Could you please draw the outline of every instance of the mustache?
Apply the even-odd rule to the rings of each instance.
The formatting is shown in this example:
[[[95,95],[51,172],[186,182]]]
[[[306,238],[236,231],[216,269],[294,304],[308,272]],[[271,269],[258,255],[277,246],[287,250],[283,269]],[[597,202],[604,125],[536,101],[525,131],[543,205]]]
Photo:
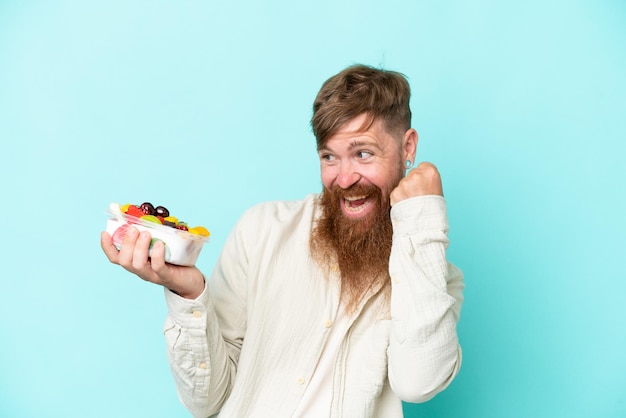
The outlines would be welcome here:
[[[369,196],[375,194],[382,194],[382,190],[378,187],[374,185],[370,185],[366,184],[357,183],[345,189],[337,185],[332,186],[331,188],[327,188],[326,191],[333,197],[338,198],[342,198],[356,196],[365,195]]]

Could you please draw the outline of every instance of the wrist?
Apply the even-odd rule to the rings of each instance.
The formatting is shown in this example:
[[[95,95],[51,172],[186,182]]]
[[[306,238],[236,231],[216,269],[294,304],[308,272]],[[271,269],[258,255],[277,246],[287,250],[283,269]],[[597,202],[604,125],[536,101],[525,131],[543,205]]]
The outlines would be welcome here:
[[[204,291],[206,284],[204,275],[200,274],[198,278],[190,278],[186,286],[164,286],[173,293],[183,298],[193,300],[198,298]]]

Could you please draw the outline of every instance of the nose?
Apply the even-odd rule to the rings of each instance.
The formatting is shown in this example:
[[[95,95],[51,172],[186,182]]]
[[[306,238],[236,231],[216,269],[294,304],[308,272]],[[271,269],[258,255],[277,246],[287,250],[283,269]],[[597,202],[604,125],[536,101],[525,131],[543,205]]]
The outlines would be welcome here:
[[[347,189],[356,183],[361,179],[361,176],[356,169],[355,165],[349,161],[342,161],[336,181],[337,185],[343,189]]]

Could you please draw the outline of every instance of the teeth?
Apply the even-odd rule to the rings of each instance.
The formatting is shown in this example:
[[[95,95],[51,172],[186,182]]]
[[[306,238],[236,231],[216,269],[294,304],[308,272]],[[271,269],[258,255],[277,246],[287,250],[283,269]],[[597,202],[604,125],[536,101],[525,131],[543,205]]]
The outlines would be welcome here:
[[[344,197],[345,202],[344,207],[348,212],[356,213],[359,212],[369,205],[369,204],[368,200],[359,205],[353,206],[353,202],[355,202],[359,200],[365,199],[369,196],[365,195],[361,195],[363,196]]]
[[[362,208],[362,206],[354,207],[353,207],[346,205],[345,208],[348,212],[359,212]]]
[[[361,195],[363,196],[348,197],[344,197],[345,200],[350,201],[354,201],[362,199],[364,199],[368,196],[366,195]]]

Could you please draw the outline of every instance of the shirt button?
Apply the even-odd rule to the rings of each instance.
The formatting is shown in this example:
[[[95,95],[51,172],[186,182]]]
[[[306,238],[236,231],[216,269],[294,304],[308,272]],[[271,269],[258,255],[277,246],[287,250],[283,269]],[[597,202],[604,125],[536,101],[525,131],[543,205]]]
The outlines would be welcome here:
[[[334,263],[330,266],[331,271],[336,273],[339,272],[339,268],[338,264]]]
[[[198,310],[196,310],[192,312],[193,316],[197,318],[200,318],[202,316],[202,312]]]
[[[327,320],[326,320],[324,324],[326,328],[330,328],[332,326],[333,322],[333,321],[329,319]]]
[[[398,284],[400,281],[398,277],[397,276],[393,276],[395,277],[392,277],[392,281],[394,284]]]
[[[297,378],[296,381],[297,384],[300,385],[304,384],[305,380],[304,378],[300,376],[300,377]]]
[[[199,364],[199,368],[204,369],[208,368],[207,367],[207,363],[203,362]]]

